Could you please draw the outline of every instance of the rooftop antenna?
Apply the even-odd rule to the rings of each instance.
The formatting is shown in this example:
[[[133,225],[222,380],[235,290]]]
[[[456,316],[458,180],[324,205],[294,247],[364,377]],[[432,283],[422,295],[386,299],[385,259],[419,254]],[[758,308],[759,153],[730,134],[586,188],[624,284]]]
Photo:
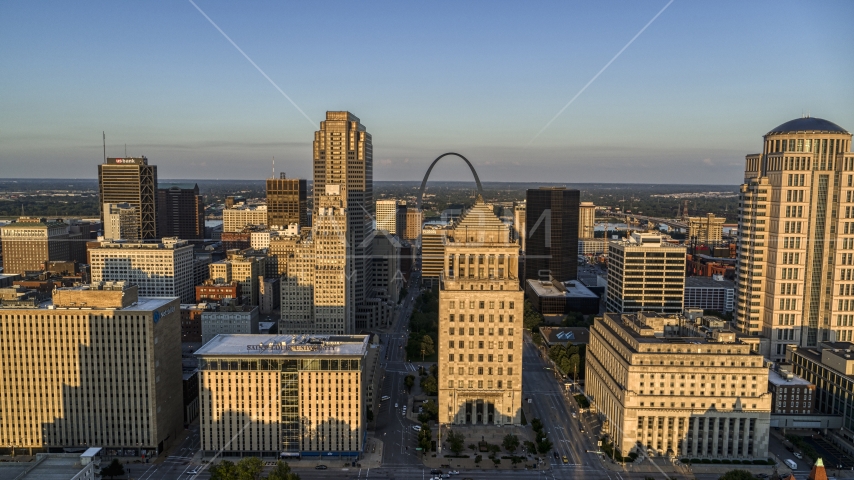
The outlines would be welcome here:
[[[127,147],[125,142],[124,147],[124,156],[127,157]]]
[[[275,178],[275,158],[273,155],[272,160],[272,177],[270,178]]]
[[[107,161],[106,153],[105,140],[105,131],[102,131],[103,150],[104,162],[106,165]]]

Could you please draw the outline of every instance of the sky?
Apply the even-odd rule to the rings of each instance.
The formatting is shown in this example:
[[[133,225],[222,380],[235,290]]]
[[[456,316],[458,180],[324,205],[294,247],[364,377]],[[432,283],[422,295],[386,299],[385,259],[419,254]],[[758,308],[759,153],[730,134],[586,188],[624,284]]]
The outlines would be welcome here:
[[[854,1],[813,2],[644,0],[620,2],[351,2],[231,2],[188,0],[137,2],[8,1],[0,2],[0,178],[94,178],[103,156],[102,131],[106,132],[107,156],[146,155],[162,179],[262,179],[271,175],[272,161],[290,177],[311,178],[311,140],[327,110],[347,110],[359,117],[373,137],[374,180],[420,180],[434,158],[452,150],[471,160],[483,181],[741,184],[744,155],[760,151],[763,135],[774,127],[805,114],[828,119],[854,132]],[[449,156],[434,168],[430,179],[471,181],[471,174],[460,160]],[[207,15],[255,64],[251,63],[201,12]]]

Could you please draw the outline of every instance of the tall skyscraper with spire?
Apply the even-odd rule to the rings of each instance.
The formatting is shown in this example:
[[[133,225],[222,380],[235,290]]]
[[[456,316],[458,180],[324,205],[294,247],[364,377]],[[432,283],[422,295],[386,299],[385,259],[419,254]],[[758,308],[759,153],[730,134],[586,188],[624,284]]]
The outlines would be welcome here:
[[[736,327],[745,333],[770,337],[770,359],[784,359],[787,343],[810,348],[824,341],[853,341],[854,329],[854,155],[851,151],[851,133],[828,120],[806,117],[786,122],[764,135],[763,152],[746,156],[744,184],[740,188],[738,242]]]
[[[156,202],[157,176],[157,167],[148,163],[148,158],[144,157],[107,158],[104,164],[98,164],[99,189],[101,210],[101,220],[104,220],[104,204],[117,204],[126,203],[135,208],[138,223],[137,230],[139,239],[148,240],[157,238]]]

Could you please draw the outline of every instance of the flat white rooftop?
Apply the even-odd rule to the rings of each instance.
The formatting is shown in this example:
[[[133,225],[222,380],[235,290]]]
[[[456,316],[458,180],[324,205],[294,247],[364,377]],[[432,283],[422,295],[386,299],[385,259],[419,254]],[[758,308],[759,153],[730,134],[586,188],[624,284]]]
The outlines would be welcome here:
[[[290,335],[268,334],[219,334],[196,351],[196,356],[316,356],[364,356],[367,351],[369,335]]]

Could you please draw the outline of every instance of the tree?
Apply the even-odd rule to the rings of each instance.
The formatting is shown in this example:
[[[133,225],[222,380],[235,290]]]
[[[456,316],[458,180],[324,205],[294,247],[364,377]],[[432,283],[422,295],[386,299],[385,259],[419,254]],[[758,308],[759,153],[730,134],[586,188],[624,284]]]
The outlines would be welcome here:
[[[429,368],[429,374],[438,379],[438,371],[439,373],[438,365],[436,364],[432,364]]]
[[[418,437],[418,446],[425,452],[429,451],[432,445],[432,433],[427,423],[423,423],[421,426],[421,430]]]
[[[276,465],[266,478],[266,480],[300,480],[300,477],[296,474],[292,472],[290,466],[286,462],[279,460]]]
[[[503,446],[508,452],[513,453],[519,446],[520,442],[517,436],[511,434],[507,434],[503,440]]]
[[[532,442],[527,440],[525,442],[524,441],[525,451],[531,454],[536,454],[536,445]]]
[[[102,477],[106,476],[107,477],[113,478],[117,476],[121,476],[125,474],[124,468],[118,459],[113,459],[111,463],[107,466],[101,469],[100,473]]]
[[[423,393],[430,396],[437,395],[438,389],[438,383],[436,378],[432,376],[427,376],[422,379],[420,383]]]
[[[227,460],[223,460],[217,465],[215,465],[210,468],[211,480],[237,480],[237,469],[234,463]]]
[[[260,458],[256,457],[244,457],[236,464],[237,480],[260,480],[264,464]]]
[[[455,455],[459,456],[466,446],[464,446],[465,436],[463,433],[459,433],[449,430],[447,436],[447,440],[449,444],[449,448]]]
[[[531,425],[534,431],[537,432],[541,431],[543,429],[543,425],[540,419],[536,418],[532,418]]]
[[[435,354],[435,348],[433,340],[429,335],[423,335],[420,346],[421,351],[422,361],[423,362],[425,356]]]
[[[718,480],[756,480],[752,473],[745,470],[735,469],[736,470],[731,470],[722,475]]]
[[[547,437],[543,436],[544,437],[539,438],[537,444],[537,449],[541,454],[545,454],[549,452],[553,448],[553,444]]]
[[[524,305],[523,324],[524,328],[531,330],[537,327],[544,322],[544,317],[540,313],[535,310],[529,301],[525,301]]]
[[[432,400],[428,400],[426,403],[422,404],[423,411],[418,418],[422,423],[427,422],[431,420],[438,421],[438,406],[436,402]]]
[[[415,379],[414,375],[407,375],[404,379],[404,385],[407,391],[411,391],[411,390],[414,385]]]

